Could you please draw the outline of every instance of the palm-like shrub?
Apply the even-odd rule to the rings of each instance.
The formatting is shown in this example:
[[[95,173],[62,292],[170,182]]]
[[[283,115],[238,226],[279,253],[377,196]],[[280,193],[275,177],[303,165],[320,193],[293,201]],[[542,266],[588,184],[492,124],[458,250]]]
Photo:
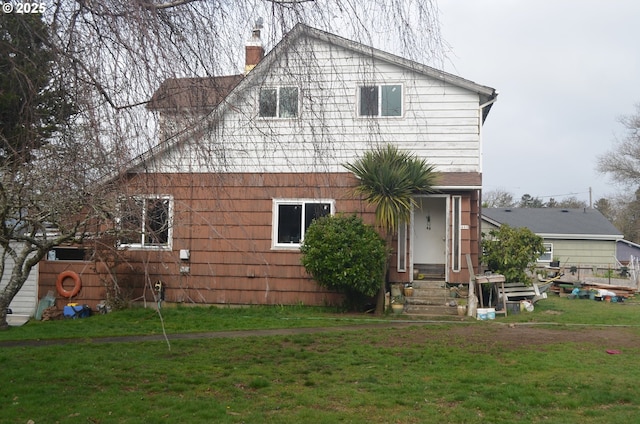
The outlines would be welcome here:
[[[395,145],[387,145],[365,153],[361,159],[343,165],[359,179],[359,184],[355,189],[356,193],[362,196],[369,203],[375,206],[376,222],[385,232],[387,236],[393,234],[401,223],[409,220],[412,206],[415,202],[414,195],[419,193],[423,194],[432,192],[436,179],[433,165],[428,164],[426,160],[418,158],[406,151],[400,151]]]
[[[390,144],[367,152],[354,162],[345,164],[345,168],[352,172],[359,179],[359,183],[355,190],[356,194],[361,195],[367,202],[375,207],[376,224],[383,230],[386,242],[389,246],[394,235],[401,223],[409,221],[412,207],[415,203],[415,194],[433,193],[437,176],[432,165],[428,164],[426,160],[419,158],[408,152],[399,150],[395,145]],[[381,314],[384,308],[385,280],[379,288],[376,313]]]

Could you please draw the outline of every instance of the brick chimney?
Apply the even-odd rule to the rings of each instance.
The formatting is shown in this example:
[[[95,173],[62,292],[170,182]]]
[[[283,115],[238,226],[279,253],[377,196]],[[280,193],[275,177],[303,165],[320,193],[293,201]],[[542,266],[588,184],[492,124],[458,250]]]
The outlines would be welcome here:
[[[259,62],[264,56],[264,48],[261,39],[260,34],[262,27],[262,20],[260,17],[257,21],[252,32],[252,36],[247,42],[245,46],[245,52],[246,56],[245,61],[245,75],[253,69]]]

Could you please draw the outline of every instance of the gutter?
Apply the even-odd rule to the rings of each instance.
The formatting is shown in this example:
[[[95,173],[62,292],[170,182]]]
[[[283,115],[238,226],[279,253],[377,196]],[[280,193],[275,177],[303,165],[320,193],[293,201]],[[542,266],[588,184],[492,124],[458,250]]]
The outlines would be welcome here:
[[[467,185],[463,186],[434,186],[433,188],[436,190],[441,190],[439,191],[446,190],[481,190],[483,186],[479,185]]]
[[[484,103],[479,106],[480,109],[483,109],[488,106],[491,105],[497,101],[497,97],[499,93],[496,91],[493,96],[490,100]]]
[[[620,235],[610,234],[609,235],[603,234],[569,234],[547,233],[537,233],[535,234],[545,239],[566,240],[590,240],[594,241],[597,240],[618,241],[624,238]]]

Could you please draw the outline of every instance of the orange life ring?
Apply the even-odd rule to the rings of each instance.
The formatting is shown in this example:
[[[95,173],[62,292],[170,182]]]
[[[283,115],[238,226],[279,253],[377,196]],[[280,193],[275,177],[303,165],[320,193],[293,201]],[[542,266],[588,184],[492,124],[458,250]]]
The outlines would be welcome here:
[[[70,298],[78,294],[81,288],[81,282],[80,278],[78,274],[72,271],[64,271],[58,275],[56,282],[56,288],[59,294],[64,297]],[[71,278],[74,282],[74,286],[72,290],[65,290],[62,284],[66,278]]]

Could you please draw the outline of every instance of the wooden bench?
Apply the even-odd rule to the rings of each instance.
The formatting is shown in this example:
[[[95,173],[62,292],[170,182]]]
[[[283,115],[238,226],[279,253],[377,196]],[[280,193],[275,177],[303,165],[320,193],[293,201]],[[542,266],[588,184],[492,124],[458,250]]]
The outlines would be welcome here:
[[[501,282],[497,287],[499,301],[502,299],[505,317],[507,314],[507,302],[511,302],[525,300],[529,300],[534,303],[541,299],[547,298],[547,293],[541,293],[538,284],[534,283],[530,286],[523,283],[507,283]]]
[[[504,298],[505,301],[511,302],[519,300],[529,300],[534,303],[541,299],[547,299],[547,293],[541,293],[538,284],[534,283],[529,286],[523,283],[502,283],[497,286],[498,292],[498,298]]]
[[[537,296],[541,296],[537,286],[528,286],[523,283],[502,283],[497,286],[499,299],[503,297],[508,301],[521,300],[531,300]]]

